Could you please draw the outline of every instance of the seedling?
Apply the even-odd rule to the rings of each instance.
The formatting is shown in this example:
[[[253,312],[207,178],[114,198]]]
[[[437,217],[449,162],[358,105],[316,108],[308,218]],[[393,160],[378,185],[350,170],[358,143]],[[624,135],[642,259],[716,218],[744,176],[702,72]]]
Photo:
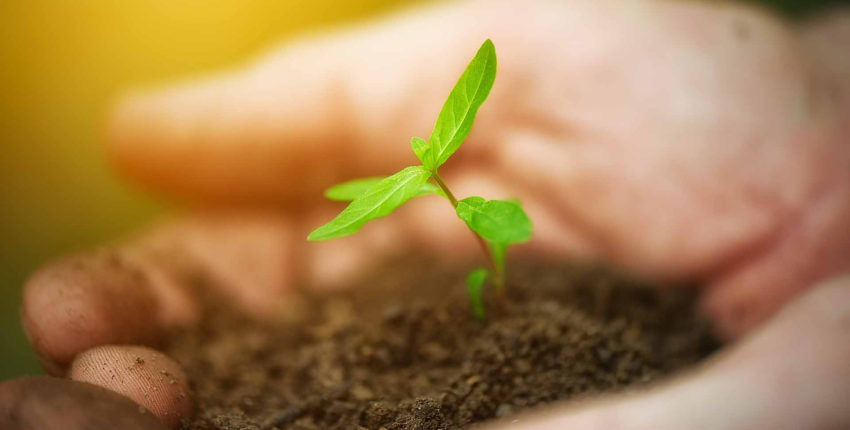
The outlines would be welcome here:
[[[364,178],[343,183],[328,189],[325,194],[329,199],[351,203],[331,221],[310,233],[308,240],[319,241],[342,237],[355,233],[368,221],[386,216],[411,198],[431,194],[440,195],[448,200],[459,217],[473,233],[487,258],[489,268],[476,268],[466,278],[473,314],[481,320],[485,315],[482,293],[484,284],[488,279],[500,293],[505,289],[505,258],[509,245],[526,241],[531,237],[532,224],[517,200],[489,200],[475,196],[457,200],[439,174],[439,169],[460,146],[469,134],[477,111],[489,94],[496,76],[496,55],[493,43],[488,39],[482,45],[457,82],[439,113],[432,135],[428,141],[414,136],[411,141],[413,151],[422,164],[406,168],[386,178]]]

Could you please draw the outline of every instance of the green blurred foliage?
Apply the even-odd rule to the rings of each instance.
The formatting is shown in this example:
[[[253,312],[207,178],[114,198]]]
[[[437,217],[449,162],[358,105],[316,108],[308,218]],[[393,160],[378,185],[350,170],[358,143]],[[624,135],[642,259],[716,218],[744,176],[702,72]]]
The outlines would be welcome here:
[[[21,285],[29,274],[44,262],[63,254],[119,237],[167,210],[142,193],[118,180],[108,167],[102,145],[103,121],[112,98],[127,88],[140,84],[168,81],[232,65],[245,60],[269,44],[310,28],[333,25],[416,0],[179,0],[1,0],[0,5],[0,211],[0,379],[40,372],[17,320]],[[796,17],[828,4],[843,3],[839,0],[760,0]]]

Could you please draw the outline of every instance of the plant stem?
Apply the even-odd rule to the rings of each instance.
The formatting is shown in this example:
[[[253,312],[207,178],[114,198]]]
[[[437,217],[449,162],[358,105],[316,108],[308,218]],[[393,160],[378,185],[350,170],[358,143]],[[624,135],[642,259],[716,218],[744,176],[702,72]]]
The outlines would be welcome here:
[[[432,174],[432,176],[435,180],[440,188],[445,194],[451,203],[454,208],[456,208],[458,204],[457,200],[453,194],[442,180],[438,173],[437,174],[436,169]]]
[[[470,231],[474,236],[487,259],[493,275],[494,284],[496,284],[497,290],[502,291],[504,284],[504,276],[496,262],[491,249],[487,242],[477,233],[471,230]],[[439,187],[443,191],[453,207],[456,208],[458,204],[458,201],[448,187],[443,181],[435,169],[432,173],[432,176]]]

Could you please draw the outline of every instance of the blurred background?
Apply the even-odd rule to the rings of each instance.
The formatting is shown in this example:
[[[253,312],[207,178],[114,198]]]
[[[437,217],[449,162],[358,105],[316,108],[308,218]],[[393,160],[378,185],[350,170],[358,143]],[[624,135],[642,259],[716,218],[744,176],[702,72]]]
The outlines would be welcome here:
[[[0,0],[0,379],[41,372],[19,325],[18,312],[21,285],[29,274],[46,261],[77,249],[84,248],[119,237],[169,209],[111,174],[103,153],[102,136],[105,115],[114,97],[131,86],[168,81],[232,65],[248,59],[268,45],[304,31],[364,18],[424,0]],[[763,4],[797,20],[839,0],[762,0]]]

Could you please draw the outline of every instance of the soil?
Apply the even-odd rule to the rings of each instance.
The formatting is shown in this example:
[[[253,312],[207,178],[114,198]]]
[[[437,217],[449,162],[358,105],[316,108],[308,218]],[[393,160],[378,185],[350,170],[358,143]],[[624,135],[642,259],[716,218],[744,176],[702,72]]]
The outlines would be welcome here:
[[[487,321],[480,322],[472,318],[463,284],[464,268],[408,261],[386,267],[357,287],[343,292],[301,294],[283,314],[286,321],[258,323],[222,306],[212,306],[199,329],[174,334],[168,352],[185,366],[197,403],[197,415],[183,424],[184,430],[335,429],[457,429],[544,404],[646,383],[704,358],[718,346],[705,322],[695,317],[693,289],[659,289],[604,268],[573,265],[513,262],[512,276],[504,297],[490,291]]]

